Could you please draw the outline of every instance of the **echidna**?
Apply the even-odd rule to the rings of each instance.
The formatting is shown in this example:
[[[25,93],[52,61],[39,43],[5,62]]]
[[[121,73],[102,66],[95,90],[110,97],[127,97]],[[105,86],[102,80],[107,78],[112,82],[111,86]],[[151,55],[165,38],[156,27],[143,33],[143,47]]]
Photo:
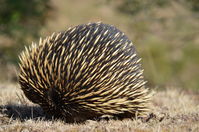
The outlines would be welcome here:
[[[147,113],[149,100],[151,95],[148,88],[145,87],[145,81],[143,77],[143,71],[141,67],[140,60],[133,44],[122,32],[113,26],[101,23],[90,23],[88,24],[79,25],[62,32],[54,33],[49,37],[45,38],[44,40],[40,39],[39,45],[33,44],[20,55],[20,67],[19,82],[24,93],[29,100],[40,105],[46,113],[55,117],[59,117],[63,118],[68,122],[74,122],[83,121],[87,119],[92,119],[107,115],[113,116],[121,118],[141,117]]]

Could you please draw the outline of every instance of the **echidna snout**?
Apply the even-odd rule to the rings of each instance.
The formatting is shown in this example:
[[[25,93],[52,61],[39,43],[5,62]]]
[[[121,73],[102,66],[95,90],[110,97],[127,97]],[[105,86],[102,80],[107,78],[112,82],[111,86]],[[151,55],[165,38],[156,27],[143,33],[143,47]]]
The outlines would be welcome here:
[[[24,93],[29,100],[40,105],[46,113],[52,116],[64,118],[67,122],[82,121],[97,118],[104,115],[108,115],[115,116],[119,118],[132,118],[136,116],[141,117],[147,114],[149,108],[150,92],[145,86],[145,81],[143,75],[143,71],[141,67],[140,59],[137,54],[134,44],[129,40],[125,34],[113,26],[101,23],[90,23],[81,25],[71,28],[66,31],[55,33],[50,36],[40,40],[39,44],[34,44],[21,53],[20,58],[20,67],[19,82]]]

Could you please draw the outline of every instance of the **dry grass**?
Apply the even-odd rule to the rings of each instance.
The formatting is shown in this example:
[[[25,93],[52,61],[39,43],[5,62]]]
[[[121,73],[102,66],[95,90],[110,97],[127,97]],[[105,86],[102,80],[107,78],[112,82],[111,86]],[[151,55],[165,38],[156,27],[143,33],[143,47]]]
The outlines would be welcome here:
[[[149,82],[153,82],[158,85],[159,80],[165,83],[173,81],[176,82],[176,79],[181,79],[182,86],[187,83],[187,88],[192,87],[191,84],[194,79],[197,83],[198,73],[198,62],[196,66],[198,56],[190,54],[183,54],[182,50],[185,45],[191,46],[195,49],[194,45],[198,44],[199,40],[196,34],[198,33],[198,19],[192,16],[178,6],[170,7],[162,9],[153,9],[153,11],[148,13],[153,15],[149,16],[144,12],[133,18],[118,12],[111,6],[103,3],[105,0],[100,1],[87,0],[83,1],[79,0],[75,0],[71,1],[67,0],[52,0],[53,4],[55,7],[53,19],[49,20],[47,25],[42,31],[42,37],[46,36],[54,32],[64,30],[71,26],[92,21],[101,21],[114,25],[123,31],[135,42],[138,50],[142,53],[144,65],[146,68],[146,75],[148,75]],[[153,100],[153,105],[151,114],[146,119],[115,121],[116,120],[104,121],[88,121],[83,124],[67,124],[59,120],[56,121],[51,119],[46,118],[41,108],[38,106],[30,102],[24,97],[17,84],[0,84],[0,131],[17,131],[17,132],[21,131],[25,132],[32,131],[36,132],[63,131],[75,132],[78,131],[90,131],[101,132],[105,131],[144,132],[161,131],[165,132],[186,131],[199,131],[199,95],[192,92],[184,91],[180,89],[172,88],[167,88],[166,90],[157,92]],[[189,64],[180,74],[171,70],[173,66],[168,64],[175,59],[180,62],[182,59],[182,64]],[[156,49],[156,47],[161,48],[156,50],[160,52],[160,60],[156,60],[149,55],[143,55],[146,53],[150,53],[148,48]],[[13,77],[12,72],[7,78],[6,74],[9,70],[0,66],[0,72],[3,79]],[[196,48],[193,53],[198,53]],[[166,64],[161,62],[165,59]],[[173,72],[170,76],[166,74]],[[152,47],[155,41],[157,44]],[[162,24],[159,20],[164,20]],[[162,58],[164,54],[167,58]],[[189,57],[186,61],[184,57]],[[152,20],[147,18],[154,18]]]
[[[122,121],[118,120],[103,121],[95,121],[89,120],[84,123],[80,124],[67,124],[60,120],[55,120],[46,118],[40,107],[29,102],[23,95],[18,85],[12,84],[1,84],[0,87],[0,131],[11,132],[9,131],[26,132],[31,131],[38,132],[42,132],[56,131],[60,132],[63,131],[74,132],[78,131],[85,132],[89,131],[100,132],[120,131],[131,132],[133,131],[138,132],[144,132],[161,131],[165,132],[172,131],[192,131],[196,132],[199,131],[199,96],[193,93],[175,89],[169,88],[166,90],[157,92],[153,99],[153,103],[152,112],[147,118],[143,119],[132,120],[128,119]]]

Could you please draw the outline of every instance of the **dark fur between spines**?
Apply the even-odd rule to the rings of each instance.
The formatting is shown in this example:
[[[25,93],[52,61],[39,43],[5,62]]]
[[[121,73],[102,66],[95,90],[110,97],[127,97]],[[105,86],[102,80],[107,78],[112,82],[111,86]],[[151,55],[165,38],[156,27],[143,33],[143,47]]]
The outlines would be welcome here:
[[[24,93],[28,99],[35,103],[39,104],[49,115],[64,119],[67,122],[80,122],[89,119],[93,119],[105,115],[109,115],[121,118],[132,118],[136,116],[141,117],[146,115],[149,110],[151,93],[145,86],[145,81],[143,76],[143,72],[140,61],[134,46],[125,34],[113,26],[101,23],[90,23],[74,27],[62,32],[54,34],[42,40],[40,40],[39,45],[34,44],[21,53],[20,58],[20,67],[21,71],[19,75],[19,82]]]

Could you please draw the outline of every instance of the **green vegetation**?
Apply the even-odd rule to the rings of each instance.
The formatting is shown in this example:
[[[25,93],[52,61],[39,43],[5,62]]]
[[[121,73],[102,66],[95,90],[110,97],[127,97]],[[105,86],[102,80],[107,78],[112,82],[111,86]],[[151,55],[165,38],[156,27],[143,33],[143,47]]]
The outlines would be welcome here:
[[[171,6],[173,2],[174,3],[172,0],[146,0],[148,1],[144,0],[122,0],[124,1],[119,1],[116,5],[116,6],[119,10],[120,11],[121,11],[128,14],[133,15],[137,14],[138,12],[142,12],[143,10],[147,10],[147,11],[155,7],[158,7]],[[179,4],[184,6],[184,7],[188,8],[193,11],[199,11],[199,1],[197,0],[176,0],[175,2]],[[115,1],[113,0],[107,0],[113,2],[115,3]]]
[[[199,91],[199,21],[199,0],[105,0],[14,0],[0,0],[0,74],[0,131],[46,131],[100,131],[134,131],[138,132],[167,131],[199,131],[199,110],[198,93],[192,92],[193,89]],[[116,120],[104,121],[95,121],[89,120],[82,124],[67,124],[60,120],[55,120],[47,119],[41,108],[27,100],[17,84],[9,81],[16,80],[17,57],[19,52],[24,49],[24,45],[29,45],[32,41],[37,42],[40,36],[44,37],[58,31],[66,30],[68,27],[93,21],[100,21],[114,25],[123,31],[133,42],[136,47],[139,54],[142,58],[143,66],[145,70],[144,72],[150,88],[158,87],[165,90],[157,91],[152,101],[152,108],[151,113],[148,117],[143,119],[127,120],[120,121]],[[49,19],[49,14],[53,14],[54,19]],[[186,90],[180,89],[175,88],[183,88]]]
[[[0,34],[2,38],[0,38],[4,41],[1,41],[0,48],[0,53],[1,59],[4,59],[4,61],[15,63],[17,62],[17,55],[22,48],[23,48],[25,44],[32,41],[39,36],[39,32],[41,28],[45,23],[47,18],[48,18],[48,13],[51,8],[49,4],[49,0],[45,0],[41,1],[37,0],[7,0],[1,0],[0,3],[1,6],[0,11]]]
[[[199,70],[197,70],[199,66],[199,42],[198,38],[199,32],[199,17],[198,13],[199,9],[199,1],[195,0],[179,0],[175,1],[169,0],[147,0],[149,1],[141,0],[124,0],[117,3],[110,1],[110,3],[115,5],[114,7],[120,12],[130,17],[129,21],[127,24],[129,28],[133,35],[131,36],[135,43],[141,53],[143,60],[145,72],[147,79],[152,86],[176,85],[183,88],[191,88],[199,90],[199,85],[198,81],[199,75]]]
[[[24,44],[31,44],[32,41],[38,41],[39,36],[43,37],[50,34],[55,31],[59,31],[67,29],[67,27],[89,22],[90,21],[100,21],[114,25],[123,31],[134,43],[140,56],[141,56],[146,78],[149,82],[150,87],[158,87],[163,88],[169,85],[190,89],[194,89],[199,90],[199,84],[198,80],[199,76],[199,25],[199,1],[197,0],[147,0],[103,0],[99,1],[87,0],[83,1],[79,0],[74,1],[52,0],[51,1],[47,0],[42,1],[34,0],[27,1],[25,0],[19,0],[15,2],[14,0],[1,0],[0,19],[0,46],[0,61],[3,57],[4,61],[17,64],[17,55],[23,48]],[[54,19],[49,19],[50,9],[53,4],[53,9]]]

